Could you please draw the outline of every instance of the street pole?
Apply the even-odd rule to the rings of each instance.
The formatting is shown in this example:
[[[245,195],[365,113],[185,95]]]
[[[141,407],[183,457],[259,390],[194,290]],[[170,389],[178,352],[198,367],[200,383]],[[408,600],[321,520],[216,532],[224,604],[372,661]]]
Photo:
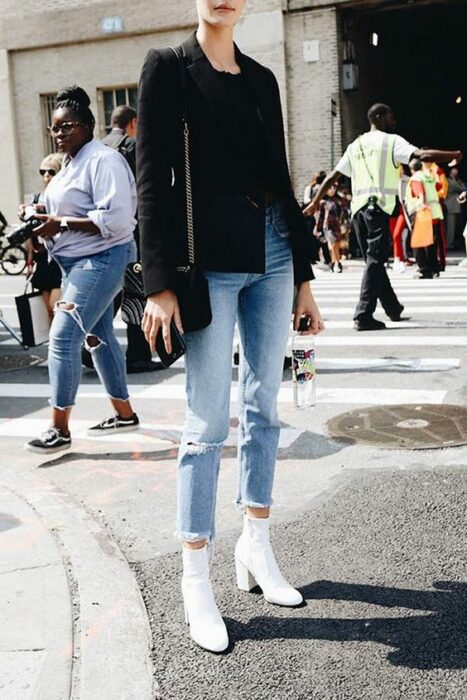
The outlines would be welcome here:
[[[334,167],[335,161],[335,143],[334,124],[334,120],[337,115],[337,102],[333,97],[331,100],[331,163],[330,167],[331,171]]]

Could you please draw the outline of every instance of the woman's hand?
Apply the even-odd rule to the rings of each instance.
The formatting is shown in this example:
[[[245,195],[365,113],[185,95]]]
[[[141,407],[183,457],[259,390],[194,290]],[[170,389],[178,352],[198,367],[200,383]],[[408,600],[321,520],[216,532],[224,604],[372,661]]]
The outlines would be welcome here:
[[[183,329],[178,301],[175,293],[168,289],[148,297],[141,325],[147,341],[153,353],[155,349],[156,338],[160,328],[162,327],[162,333],[166,350],[170,354],[172,350],[171,341],[170,324],[173,317],[177,329],[183,334]]]
[[[34,229],[34,234],[43,238],[50,238],[60,233],[60,217],[57,217],[44,214],[36,214],[35,218],[43,223],[38,227]]]
[[[305,316],[308,320],[308,329],[305,331],[301,331],[301,335],[316,335],[324,331],[325,327],[321,314],[312,294],[309,282],[303,282],[298,289],[295,301],[295,305],[293,326],[294,330],[298,330],[301,318]]]

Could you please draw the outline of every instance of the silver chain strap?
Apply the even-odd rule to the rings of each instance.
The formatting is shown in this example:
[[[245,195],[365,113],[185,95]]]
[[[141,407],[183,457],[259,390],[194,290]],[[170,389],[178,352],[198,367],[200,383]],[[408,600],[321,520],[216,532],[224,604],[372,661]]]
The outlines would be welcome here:
[[[193,266],[195,263],[194,238],[193,209],[191,174],[189,148],[189,129],[188,124],[185,120],[184,127],[184,143],[185,165],[186,204],[187,214],[187,227],[188,249],[188,259],[189,265]]]

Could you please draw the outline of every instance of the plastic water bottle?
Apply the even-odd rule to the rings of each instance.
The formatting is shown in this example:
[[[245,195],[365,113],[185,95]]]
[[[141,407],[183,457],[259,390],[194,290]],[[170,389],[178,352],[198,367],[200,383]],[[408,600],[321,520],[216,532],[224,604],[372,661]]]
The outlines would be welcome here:
[[[293,336],[292,345],[292,370],[294,403],[296,408],[301,410],[313,408],[316,404],[316,375],[315,352],[314,341],[313,336],[309,335],[304,336],[297,333]],[[306,319],[301,319],[300,329],[304,331],[307,327],[307,323]]]

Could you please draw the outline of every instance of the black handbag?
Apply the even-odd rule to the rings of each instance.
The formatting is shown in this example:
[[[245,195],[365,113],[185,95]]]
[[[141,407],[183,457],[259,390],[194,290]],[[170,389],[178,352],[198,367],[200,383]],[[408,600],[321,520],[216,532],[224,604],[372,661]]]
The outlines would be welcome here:
[[[190,135],[187,112],[187,98],[185,65],[183,57],[183,50],[172,49],[178,61],[182,89],[184,97],[182,118],[183,124],[185,175],[186,201],[187,249],[187,265],[176,267],[172,275],[171,286],[178,299],[184,332],[191,332],[200,330],[206,327],[211,323],[212,317],[208,283],[204,274],[195,261],[195,250],[193,216],[193,208],[189,146],[189,139]],[[122,318],[125,323],[140,325],[144,312],[146,300],[143,289],[142,268],[141,264],[137,262],[127,266],[124,280],[121,311]]]

